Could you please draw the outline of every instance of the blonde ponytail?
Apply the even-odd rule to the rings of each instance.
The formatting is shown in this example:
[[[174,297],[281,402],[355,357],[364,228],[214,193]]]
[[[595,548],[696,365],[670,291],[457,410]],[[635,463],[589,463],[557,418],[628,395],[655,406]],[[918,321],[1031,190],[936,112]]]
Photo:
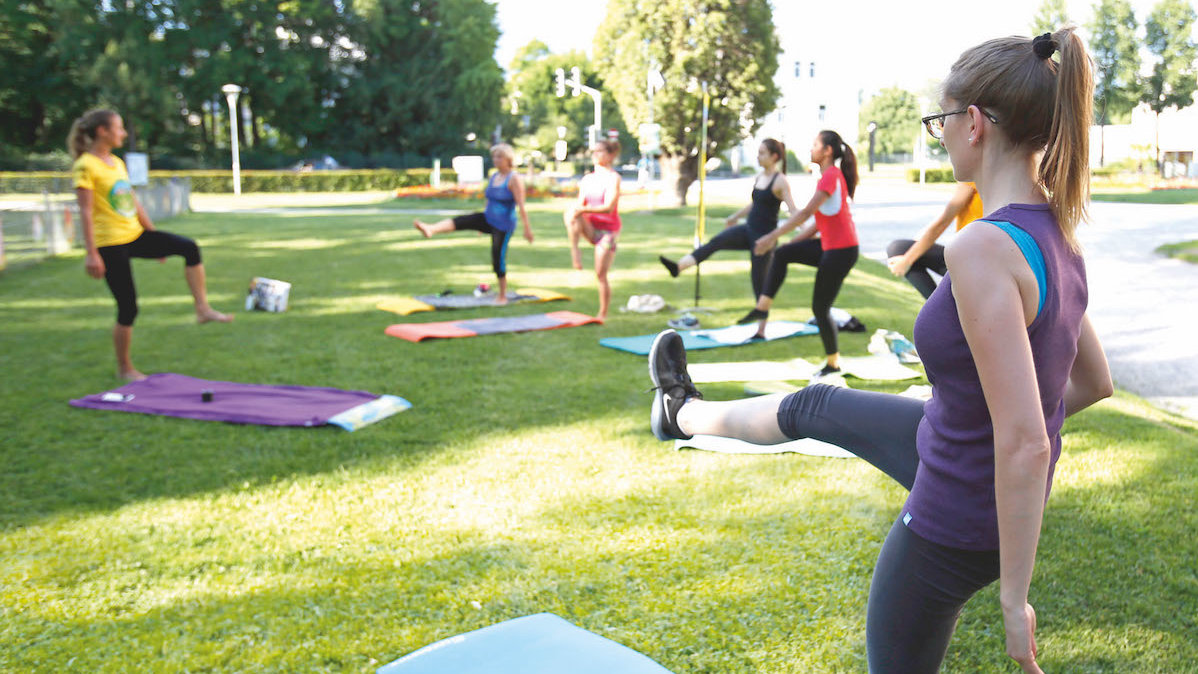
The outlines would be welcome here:
[[[114,111],[106,109],[98,109],[89,111],[74,121],[69,132],[66,147],[74,160],[89,150],[94,142],[96,130],[100,127],[107,127],[116,115]]]
[[[1064,237],[1074,251],[1080,249],[1075,232],[1078,224],[1086,219],[1089,196],[1089,127],[1093,118],[1093,63],[1082,41],[1070,27],[1056,32],[1052,37],[1059,47],[1061,57],[1056,79],[1052,124],[1045,152],[1040,163],[1040,179],[1046,191]]]

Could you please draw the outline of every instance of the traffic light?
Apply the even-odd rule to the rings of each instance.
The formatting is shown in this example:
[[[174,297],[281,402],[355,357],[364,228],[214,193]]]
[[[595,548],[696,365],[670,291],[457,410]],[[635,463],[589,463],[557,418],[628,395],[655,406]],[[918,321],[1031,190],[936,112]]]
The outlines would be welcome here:
[[[557,68],[555,73],[556,93],[556,97],[563,97],[565,94],[565,88],[566,84],[565,77],[565,71],[561,68]]]
[[[571,76],[572,96],[578,96],[581,92],[581,74],[580,69],[577,65],[571,68]]]

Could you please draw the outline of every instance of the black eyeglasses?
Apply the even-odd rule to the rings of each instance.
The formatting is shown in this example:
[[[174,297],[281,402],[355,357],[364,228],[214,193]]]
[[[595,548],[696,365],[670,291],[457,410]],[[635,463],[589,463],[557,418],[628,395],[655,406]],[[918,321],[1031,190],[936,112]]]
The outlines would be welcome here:
[[[942,140],[945,119],[950,116],[967,112],[969,107],[955,111],[942,113],[923,117],[921,120],[929,134],[936,140]],[[977,106],[985,117],[995,124],[1000,123],[996,117],[979,106]]]

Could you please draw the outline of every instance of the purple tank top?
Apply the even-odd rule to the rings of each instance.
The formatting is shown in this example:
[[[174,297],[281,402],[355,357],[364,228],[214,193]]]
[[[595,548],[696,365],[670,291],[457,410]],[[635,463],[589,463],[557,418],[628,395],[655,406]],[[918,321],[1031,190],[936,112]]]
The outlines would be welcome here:
[[[932,398],[925,404],[925,415],[917,430],[917,447],[920,461],[912,489],[905,506],[903,520],[912,531],[935,543],[968,550],[998,550],[999,544],[995,494],[993,426],[972,355],[964,336],[952,291],[951,280],[947,274],[919,313],[914,326],[914,340],[932,386]],[[1088,299],[1084,260],[1070,250],[1048,205],[1013,204],[989,214],[984,220],[1009,222],[1033,237],[1044,258],[1046,279],[1045,300],[1028,331],[1046,429],[1052,447],[1046,500],[1061,447],[1060,431],[1064,418],[1064,392],[1077,350],[1077,342]]]

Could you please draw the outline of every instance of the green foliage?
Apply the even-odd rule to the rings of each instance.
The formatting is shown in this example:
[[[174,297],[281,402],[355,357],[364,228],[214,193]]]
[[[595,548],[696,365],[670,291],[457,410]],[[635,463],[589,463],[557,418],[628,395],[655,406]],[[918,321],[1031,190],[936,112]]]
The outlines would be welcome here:
[[[1145,22],[1146,45],[1154,60],[1151,73],[1146,80],[1142,100],[1158,114],[1169,107],[1186,108],[1194,102],[1194,93],[1198,85],[1198,70],[1195,63],[1198,58],[1198,48],[1191,37],[1196,16],[1195,8],[1185,0],[1161,0],[1154,8]]]
[[[697,176],[702,114],[701,82],[707,82],[711,98],[707,136],[707,156],[716,156],[752,133],[774,108],[780,95],[774,80],[780,51],[769,0],[610,0],[606,16],[595,37],[595,63],[607,86],[612,90],[627,123],[632,127],[650,121],[645,75],[654,64],[665,78],[665,87],[653,96],[653,120],[662,125],[662,167],[667,176],[675,176],[675,193],[681,203],[686,189]]]
[[[494,6],[484,0],[454,0],[330,2],[326,0],[163,0],[123,2],[80,0],[6,1],[0,19],[0,140],[8,156],[62,147],[71,121],[87,109],[101,104],[121,111],[130,132],[127,148],[171,157],[210,157],[228,144],[230,119],[221,86],[231,82],[245,87],[239,103],[249,120],[237,120],[243,149],[322,153],[449,155],[462,149],[467,131],[485,138],[497,120],[503,78],[492,54],[498,38]]]
[[[295,171],[241,171],[241,187],[243,192],[326,192],[384,190],[429,184],[432,169],[409,169],[405,170],[379,169],[299,172]],[[69,172],[34,172],[6,173],[0,172],[0,193],[39,193],[44,189],[54,193],[70,191],[71,179]],[[191,191],[199,193],[233,193],[233,174],[228,170],[195,170],[191,171],[150,171],[150,177],[157,179],[188,178],[191,182]],[[456,172],[442,168],[441,179],[448,182],[456,181]]]
[[[1066,0],[1042,0],[1031,24],[1031,32],[1032,36],[1054,32],[1068,24],[1069,20],[1066,8]]]
[[[890,87],[882,90],[868,101],[862,108],[859,115],[858,147],[868,150],[868,125],[871,121],[877,124],[875,135],[875,153],[883,156],[911,151],[918,135],[925,132],[920,123],[920,108],[918,98],[915,94],[897,87]]]
[[[558,137],[557,126],[566,127],[565,139],[570,153],[585,153],[587,138],[586,128],[594,124],[594,107],[592,99],[587,95],[572,96],[568,87],[566,95],[560,98],[555,94],[555,70],[561,67],[568,75],[572,67],[579,67],[583,84],[601,91],[603,132],[613,128],[618,131],[624,157],[628,158],[636,154],[636,147],[620,112],[620,107],[590,59],[581,50],[554,55],[542,41],[534,40],[518,51],[508,68],[507,99],[505,130],[510,135],[519,137],[518,148],[524,151],[537,150],[551,158]],[[513,100],[517,111],[515,115],[510,114]]]
[[[924,170],[924,181],[927,183],[952,183],[956,182],[952,168],[930,168]],[[906,170],[908,182],[919,182],[920,176],[920,172],[918,168],[912,168]]]
[[[1094,106],[1096,123],[1103,125],[1109,123],[1122,123],[1128,120],[1132,110],[1139,101],[1139,43],[1136,36],[1137,22],[1129,0],[1099,0],[1093,9],[1094,18],[1089,28],[1091,34],[1089,45],[1097,70],[1095,81]]]

